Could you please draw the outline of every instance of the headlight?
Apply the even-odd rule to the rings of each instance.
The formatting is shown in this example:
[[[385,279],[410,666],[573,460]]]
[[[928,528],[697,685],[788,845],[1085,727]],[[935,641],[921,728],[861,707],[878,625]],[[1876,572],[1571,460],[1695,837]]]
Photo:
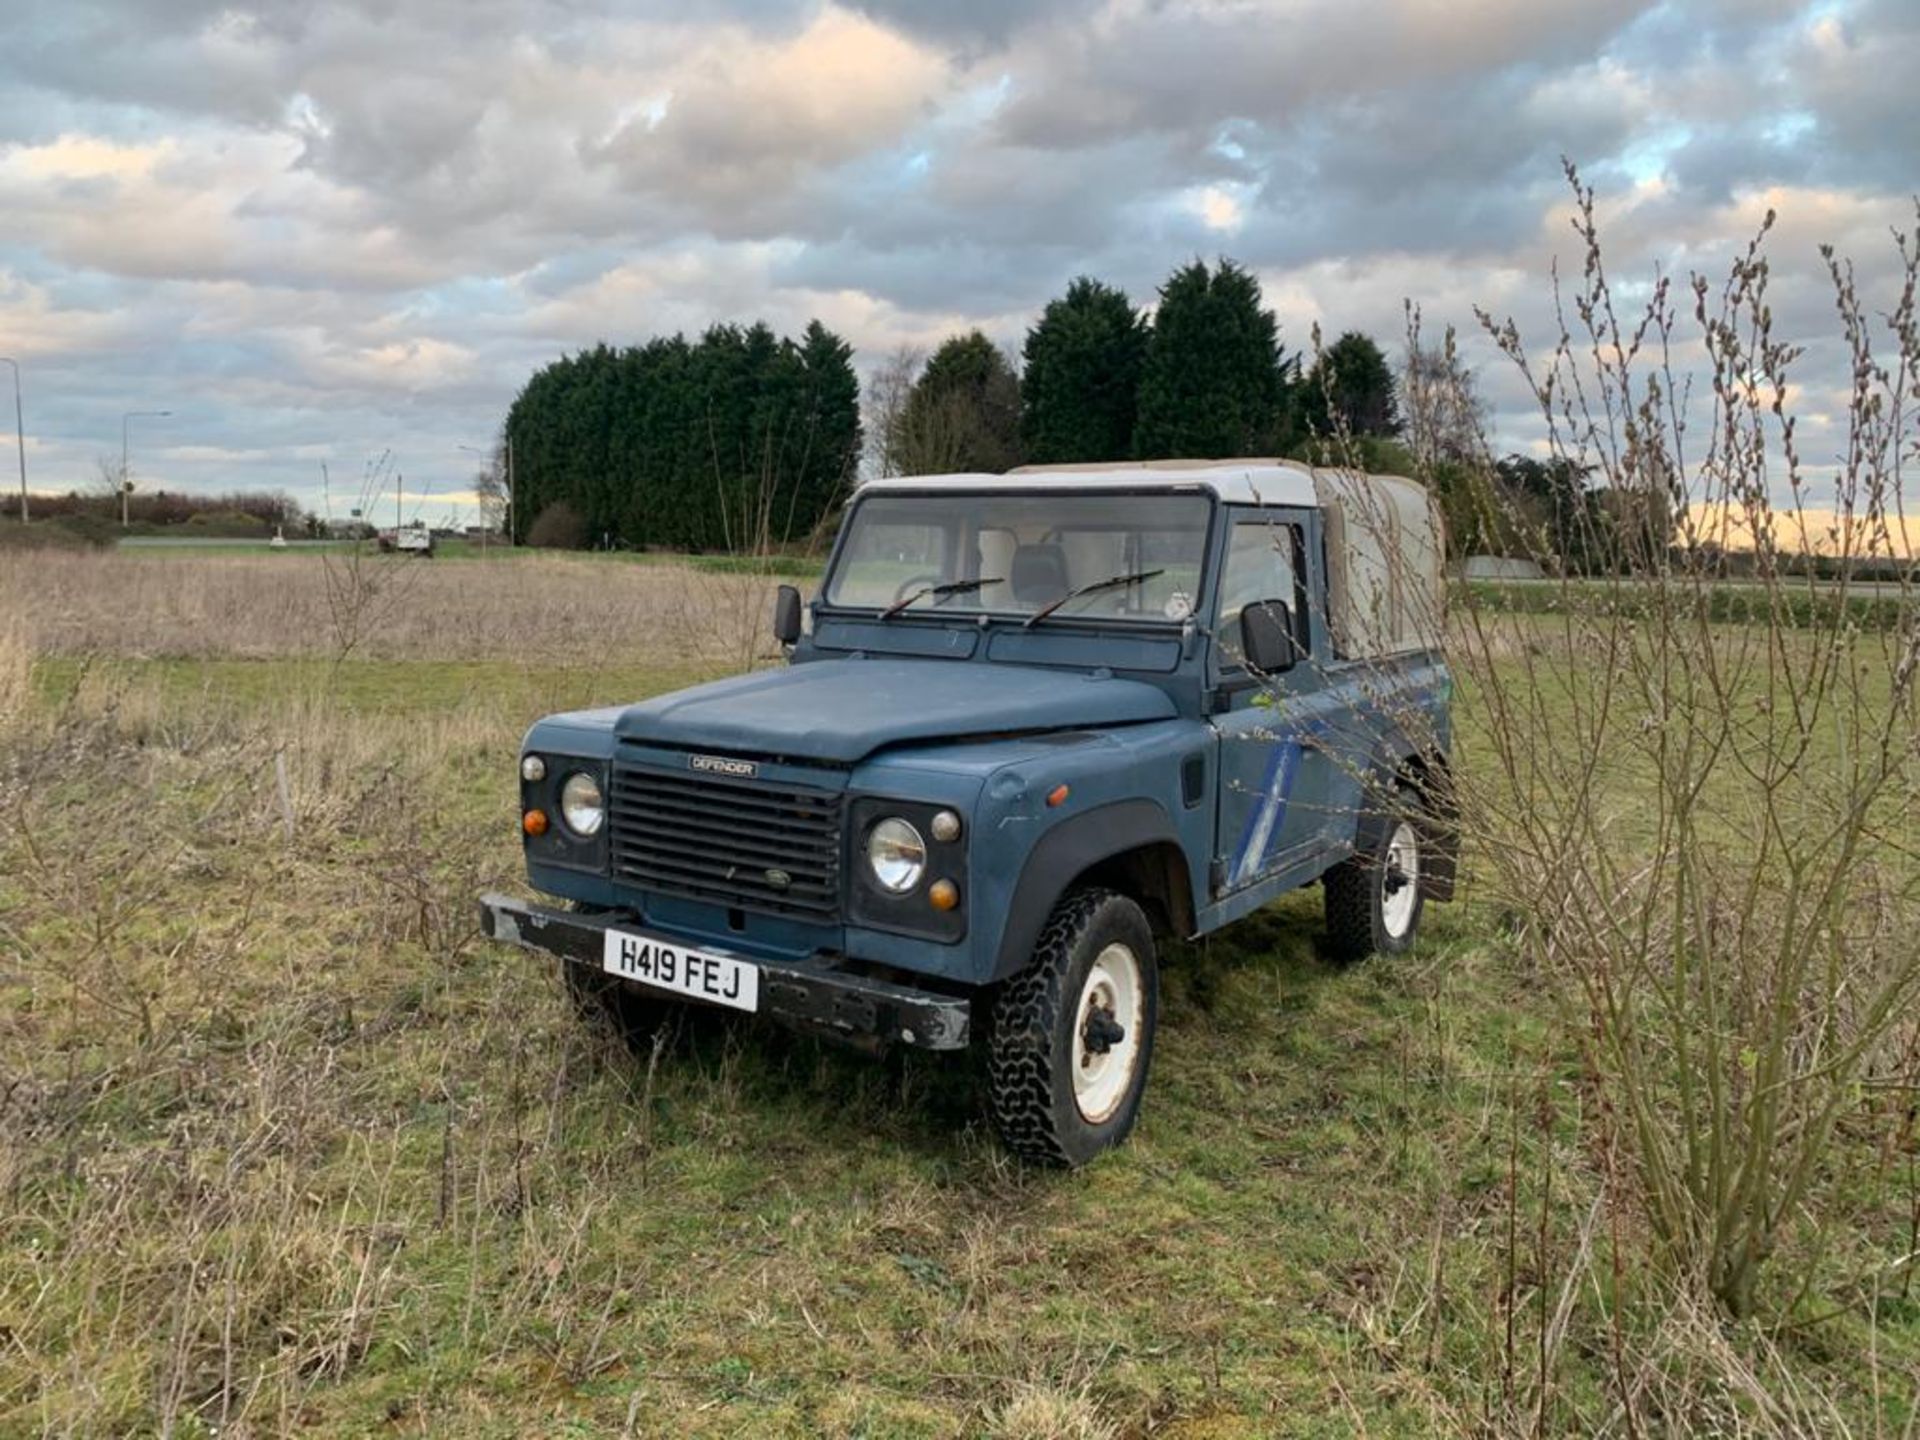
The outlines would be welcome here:
[[[895,817],[882,820],[868,833],[867,860],[877,883],[890,893],[903,894],[917,886],[926,871],[926,852],[924,840],[915,827],[903,819]]]
[[[585,772],[575,772],[566,779],[561,790],[561,814],[568,828],[583,839],[597,833],[605,819],[604,796],[595,777]]]

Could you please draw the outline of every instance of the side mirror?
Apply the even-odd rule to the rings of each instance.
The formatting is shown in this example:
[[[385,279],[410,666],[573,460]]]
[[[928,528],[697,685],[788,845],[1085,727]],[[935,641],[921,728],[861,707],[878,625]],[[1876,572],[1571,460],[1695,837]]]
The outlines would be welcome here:
[[[1293,613],[1286,601],[1268,600],[1246,605],[1241,614],[1242,646],[1246,664],[1252,670],[1266,674],[1276,674],[1290,669],[1298,659]]]
[[[795,586],[783,584],[778,587],[775,600],[772,624],[774,637],[783,645],[792,645],[800,638],[802,626],[802,603],[800,594]]]

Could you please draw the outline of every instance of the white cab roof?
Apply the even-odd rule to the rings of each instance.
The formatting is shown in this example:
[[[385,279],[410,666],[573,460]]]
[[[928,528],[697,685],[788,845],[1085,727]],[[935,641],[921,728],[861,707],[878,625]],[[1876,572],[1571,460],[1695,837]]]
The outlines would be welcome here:
[[[861,487],[861,493],[1030,489],[1037,491],[1068,491],[1202,487],[1228,503],[1313,507],[1317,505],[1312,469],[1289,460],[1259,458],[1235,460],[1178,459],[1088,464],[1022,466],[1005,474],[969,473],[876,479]]]

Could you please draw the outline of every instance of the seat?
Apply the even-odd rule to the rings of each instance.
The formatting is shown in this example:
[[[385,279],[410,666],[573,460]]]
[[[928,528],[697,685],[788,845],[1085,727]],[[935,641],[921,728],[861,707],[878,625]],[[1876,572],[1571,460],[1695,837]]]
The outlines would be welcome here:
[[[1014,599],[1019,604],[1043,605],[1064,596],[1069,589],[1067,564],[1063,548],[1058,543],[1019,544],[1012,556],[1009,580]]]

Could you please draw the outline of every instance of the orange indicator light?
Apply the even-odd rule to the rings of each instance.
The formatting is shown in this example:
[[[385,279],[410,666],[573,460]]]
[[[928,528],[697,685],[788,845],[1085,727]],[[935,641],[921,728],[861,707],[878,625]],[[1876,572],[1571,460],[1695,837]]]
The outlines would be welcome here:
[[[935,882],[929,889],[928,898],[933,908],[939,911],[950,911],[956,908],[959,902],[959,893],[956,885],[950,880],[943,879]]]
[[[523,814],[522,825],[524,833],[529,836],[537,837],[546,833],[549,827],[549,821],[545,812],[537,808],[528,810]]]
[[[1054,788],[1046,797],[1046,804],[1050,807],[1057,807],[1064,803],[1069,795],[1069,786],[1063,783]]]

